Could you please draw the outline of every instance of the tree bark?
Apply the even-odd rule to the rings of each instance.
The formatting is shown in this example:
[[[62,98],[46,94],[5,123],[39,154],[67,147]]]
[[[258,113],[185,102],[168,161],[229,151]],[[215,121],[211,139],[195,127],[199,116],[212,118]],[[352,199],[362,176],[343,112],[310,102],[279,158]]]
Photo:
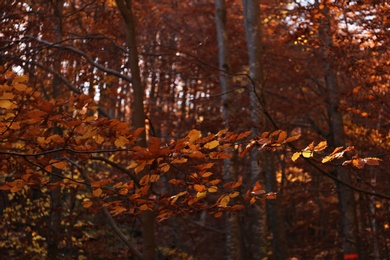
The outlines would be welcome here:
[[[231,83],[229,77],[230,64],[228,43],[227,20],[226,0],[215,0],[215,14],[216,28],[218,43],[218,55],[220,74],[220,81],[222,96],[222,118],[225,127],[230,128],[231,119],[234,112],[232,108],[232,94]],[[226,259],[237,260],[242,258],[241,250],[241,244],[239,219],[237,214],[230,215],[226,215],[226,248],[227,254]],[[233,157],[231,160],[227,159],[224,160],[224,177],[225,181],[237,181],[237,173],[235,172],[237,161],[233,159],[237,157],[237,152],[235,151]]]
[[[61,236],[62,232],[61,227],[62,205],[61,204],[62,196],[60,187],[56,187],[56,188],[50,191],[50,221],[48,238],[47,245],[47,255],[48,259],[56,259],[59,254],[59,244],[61,240]],[[63,29],[62,24],[62,16],[63,10],[64,0],[53,0],[49,2],[51,3],[54,16],[53,23],[55,36],[54,37],[56,42],[60,42],[62,39],[62,33]],[[60,87],[61,81],[58,77],[54,75],[52,83],[52,98],[55,99],[60,96]],[[50,177],[50,182],[55,183],[61,181],[61,173],[59,169],[53,168],[53,173]],[[61,61],[58,57],[53,63],[53,70],[59,72],[61,71]],[[62,134],[60,128],[56,125],[54,125],[53,130],[53,134]],[[54,155],[57,157],[59,155]]]
[[[327,55],[333,46],[331,26],[331,20],[329,6],[329,1],[325,1],[324,6],[322,10],[324,17],[320,26],[319,34],[323,41],[323,48],[325,83],[328,97],[328,113],[330,129],[332,134],[328,140],[329,144],[335,147],[343,146],[345,145],[344,136],[344,127],[342,114],[339,110],[340,100],[340,88],[338,84],[337,75]],[[354,194],[353,190],[337,181],[339,205],[341,213],[341,226],[343,238],[343,242],[342,242],[344,257],[348,257],[348,259],[359,259],[358,244],[358,238],[357,233],[358,227]],[[352,184],[350,173],[347,168],[341,166],[336,169],[337,176],[343,183]]]
[[[129,61],[131,73],[131,82],[134,93],[133,114],[133,119],[135,128],[145,128],[145,118],[144,103],[145,91],[141,81],[138,53],[135,30],[135,24],[131,0],[116,0],[117,6],[124,20],[126,32],[126,42],[129,53]],[[155,232],[155,215],[153,211],[146,210],[141,214],[143,237],[143,259],[148,260],[154,260],[156,255],[156,244],[154,230]],[[138,144],[143,147],[147,147],[145,130],[140,137]]]
[[[249,66],[250,70],[249,74],[252,81],[252,88],[250,92],[251,117],[252,125],[252,134],[257,135],[262,122],[261,109],[258,97],[261,96],[263,85],[262,47],[260,15],[260,0],[243,0],[244,22],[249,60]],[[266,255],[266,247],[267,243],[266,238],[266,231],[267,227],[266,222],[266,209],[264,203],[259,202],[254,205],[252,212],[250,213],[252,226],[251,235],[252,240],[251,251],[251,259],[263,259]],[[260,167],[264,162],[259,162],[259,153],[257,149],[253,149],[250,155],[251,175],[252,184],[258,180],[263,187],[265,183],[264,169]]]

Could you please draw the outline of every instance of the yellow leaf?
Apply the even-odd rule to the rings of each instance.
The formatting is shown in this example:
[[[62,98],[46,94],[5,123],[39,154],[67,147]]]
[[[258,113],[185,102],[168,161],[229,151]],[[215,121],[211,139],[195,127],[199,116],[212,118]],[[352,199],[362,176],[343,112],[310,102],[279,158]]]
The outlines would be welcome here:
[[[94,189],[92,193],[94,197],[100,197],[101,196],[103,192],[101,188],[96,188],[98,189]]]
[[[96,135],[95,134],[94,139],[97,144],[102,144],[104,142],[104,138],[103,137],[99,135]]]
[[[227,195],[223,195],[220,200],[219,205],[222,207],[227,207],[227,205],[230,201],[230,197]]]
[[[301,153],[303,157],[308,158],[313,157],[313,152],[310,150],[304,150],[306,151],[302,151],[302,153]]]
[[[211,186],[208,188],[208,192],[213,193],[218,191],[218,187],[216,186]]]
[[[208,149],[212,149],[218,146],[219,145],[219,141],[218,140],[214,140],[214,141],[209,142],[204,145],[205,148]]]
[[[135,173],[137,174],[143,170],[147,163],[146,161],[142,161],[141,163],[137,165],[137,166],[134,170]]]
[[[1,99],[0,102],[0,108],[9,109],[15,108],[17,107],[14,103],[9,100],[5,100]]]
[[[240,192],[236,191],[229,194],[230,199],[231,198],[234,198],[238,196],[240,194],[238,193]]]
[[[292,157],[291,156],[292,161],[296,161],[301,155],[301,152],[295,152]]]
[[[194,129],[192,130],[191,130],[187,136],[189,137],[189,142],[192,143],[196,140],[200,138],[202,135],[200,131]]]
[[[205,191],[201,192],[197,192],[197,193],[196,197],[200,199],[206,197],[207,192]]]
[[[120,148],[129,143],[129,141],[126,137],[122,136],[119,136],[115,141],[114,143],[116,147]]]

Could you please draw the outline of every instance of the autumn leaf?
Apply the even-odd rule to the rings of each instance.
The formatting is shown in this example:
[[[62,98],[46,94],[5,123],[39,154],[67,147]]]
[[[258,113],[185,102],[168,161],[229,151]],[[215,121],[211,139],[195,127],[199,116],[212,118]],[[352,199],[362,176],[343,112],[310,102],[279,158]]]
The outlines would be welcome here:
[[[50,162],[52,166],[58,169],[64,169],[67,165],[68,164],[64,161],[60,161],[52,160]]]
[[[230,193],[229,196],[230,198],[234,198],[238,196],[240,193],[237,191]]]
[[[93,196],[96,197],[100,197],[101,196],[103,192],[101,188],[96,188],[98,189],[94,189],[92,193]]]
[[[291,156],[292,161],[296,161],[301,155],[303,153],[299,152],[295,152],[292,157]]]
[[[161,173],[165,173],[169,171],[170,167],[170,165],[166,163],[162,163],[160,166],[160,171]]]
[[[323,141],[321,142],[316,146],[315,146],[313,150],[317,152],[324,150],[327,146],[327,141]]]
[[[206,187],[203,185],[199,184],[195,184],[194,187],[195,190],[199,192],[201,192],[206,191]]]
[[[86,208],[90,208],[93,204],[91,200],[87,199],[88,200],[84,200],[82,203],[83,207]]]
[[[214,140],[214,141],[209,142],[204,145],[205,148],[208,149],[212,149],[218,146],[219,145],[219,141],[218,140]]]
[[[0,108],[8,109],[12,109],[17,107],[14,103],[9,100],[0,99]]]
[[[196,196],[198,199],[205,198],[207,194],[207,192],[205,191],[201,192],[197,192]]]
[[[219,206],[222,207],[227,207],[228,203],[230,202],[230,198],[229,195],[223,195],[219,200]]]
[[[379,162],[382,161],[381,159],[373,157],[368,157],[363,159],[365,163],[365,164],[370,165],[379,165]]]
[[[205,178],[209,177],[214,174],[211,172],[206,172],[201,175],[201,176]]]
[[[278,137],[278,140],[276,142],[280,144],[284,142],[285,141],[287,136],[287,132],[283,131],[281,131]]]
[[[161,142],[161,140],[159,138],[151,136],[149,140],[149,151],[154,155],[158,155],[160,150]]]
[[[313,151],[309,150],[305,150],[301,152],[301,155],[305,158],[309,158],[313,157]]]
[[[214,216],[216,218],[218,218],[222,216],[223,214],[224,213],[220,211],[220,212],[215,213]]]
[[[127,138],[123,136],[119,136],[115,141],[114,143],[116,147],[120,148],[121,147],[125,146],[125,145],[130,143],[128,139]]]
[[[185,163],[189,160],[187,158],[183,157],[181,158],[177,158],[175,159],[170,163],[175,164],[180,164]]]
[[[216,186],[210,186],[207,190],[208,192],[213,193],[217,192],[218,191],[218,187]]]
[[[284,143],[286,143],[294,141],[300,138],[301,135],[297,135],[290,137],[285,140]]]
[[[191,130],[187,136],[189,138],[189,142],[192,143],[198,139],[202,136],[201,132],[198,130],[192,129],[194,130]]]

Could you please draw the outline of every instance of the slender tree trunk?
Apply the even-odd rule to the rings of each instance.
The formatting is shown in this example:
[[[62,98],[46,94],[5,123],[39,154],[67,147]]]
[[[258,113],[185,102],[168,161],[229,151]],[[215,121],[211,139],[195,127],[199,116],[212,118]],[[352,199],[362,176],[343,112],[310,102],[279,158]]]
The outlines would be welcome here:
[[[232,98],[231,85],[228,73],[230,66],[228,46],[228,41],[226,24],[227,20],[227,13],[225,0],[215,0],[215,11],[216,27],[218,43],[218,51],[220,75],[220,81],[222,96],[222,116],[225,127],[229,128],[233,112],[232,107]],[[237,260],[242,258],[241,249],[240,228],[238,214],[226,215],[226,239],[227,259]],[[237,157],[237,150],[231,160],[227,159],[224,160],[224,180],[229,181],[236,180],[237,173],[235,172],[237,161],[233,159]]]
[[[277,198],[272,200],[267,200],[266,204],[267,206],[268,220],[273,237],[272,243],[273,253],[273,259],[282,260],[287,259],[287,251],[285,230],[282,212],[280,205],[280,198],[277,194]],[[276,177],[275,160],[275,156],[276,156],[273,152],[265,151],[266,165],[266,192],[278,192],[278,187]]]
[[[47,243],[48,247],[47,254],[48,259],[57,259],[59,252],[59,248],[58,248],[61,238],[62,231],[61,230],[61,222],[62,208],[61,201],[62,199],[61,188],[57,187],[50,191],[50,217],[49,234]],[[49,3],[51,3],[54,14],[54,19],[53,21],[54,25],[55,41],[59,43],[62,39],[62,14],[63,10],[64,0],[53,0]],[[53,75],[52,90],[52,98],[55,99],[60,96],[60,84],[61,82],[59,78]],[[60,169],[53,168],[53,175],[51,175],[50,180],[51,183],[55,183],[61,181],[60,173],[61,175]],[[57,72],[61,72],[61,61],[58,57],[53,63],[53,70]],[[61,134],[61,130],[58,126],[54,125],[53,130],[53,134]]]
[[[324,16],[319,32],[324,44],[323,50],[325,71],[325,81],[328,97],[328,112],[330,128],[332,135],[330,138],[329,142],[333,147],[345,146],[344,135],[344,128],[342,114],[339,110],[340,100],[340,89],[338,84],[336,72],[326,55],[333,45],[332,37],[330,12],[329,9],[329,1],[326,1],[322,10]],[[359,259],[358,244],[358,238],[357,233],[358,227],[354,194],[353,190],[345,186],[339,182],[337,182],[339,204],[341,212],[341,225],[343,237],[343,247],[344,257],[351,259]],[[347,168],[343,167],[338,167],[336,170],[337,176],[340,180],[351,185],[351,177]]]
[[[137,47],[135,29],[135,24],[131,0],[116,0],[118,8],[125,22],[126,36],[126,41],[129,52],[129,61],[132,79],[132,85],[134,93],[133,114],[134,124],[135,128],[145,128],[145,117],[146,119],[144,108],[144,86],[142,85],[140,73]],[[155,215],[153,211],[146,210],[148,211],[143,211],[141,218],[142,222],[143,240],[143,256],[145,260],[154,260],[156,255],[155,226]],[[138,143],[141,147],[146,147],[146,134],[144,130]]]
[[[249,60],[250,74],[252,86],[250,93],[251,116],[252,126],[253,124],[252,131],[253,135],[258,134],[258,130],[261,126],[262,121],[260,104],[258,99],[261,95],[263,85],[262,48],[260,13],[260,0],[243,0],[244,22]],[[252,259],[263,259],[266,255],[266,247],[267,243],[266,238],[266,232],[267,228],[266,219],[266,209],[264,203],[259,202],[254,205],[254,209],[251,213],[251,218],[250,220],[252,224],[251,236],[252,240]],[[265,163],[259,161],[259,153],[257,149],[253,149],[250,155],[251,177],[253,183],[259,181],[264,186],[265,182],[264,169],[260,166]]]

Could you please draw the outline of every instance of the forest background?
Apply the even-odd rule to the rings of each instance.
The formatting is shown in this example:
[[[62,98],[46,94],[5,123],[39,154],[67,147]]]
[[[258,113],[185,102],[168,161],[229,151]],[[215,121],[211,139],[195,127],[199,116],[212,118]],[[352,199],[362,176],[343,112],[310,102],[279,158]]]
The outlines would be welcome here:
[[[389,188],[390,124],[389,74],[390,4],[384,0],[333,1],[215,0],[162,1],[108,0],[5,0],[0,2],[0,196],[0,256],[9,259],[205,259],[384,259],[390,258]]]

